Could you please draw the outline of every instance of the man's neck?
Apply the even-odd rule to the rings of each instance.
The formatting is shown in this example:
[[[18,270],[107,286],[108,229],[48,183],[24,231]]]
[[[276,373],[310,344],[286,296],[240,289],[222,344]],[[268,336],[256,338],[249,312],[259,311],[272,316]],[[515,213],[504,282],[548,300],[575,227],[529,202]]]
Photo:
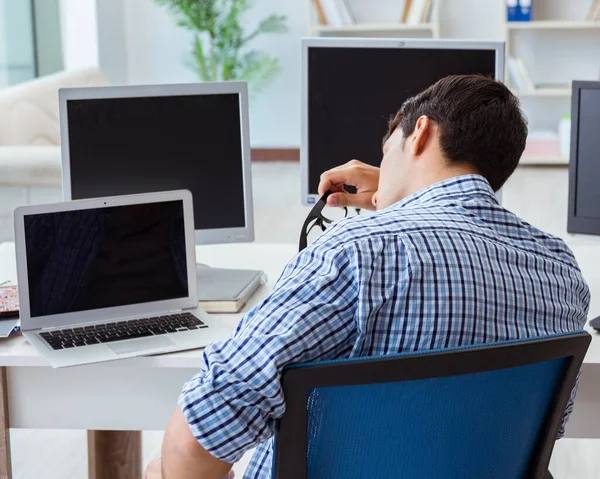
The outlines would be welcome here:
[[[408,187],[403,196],[404,198],[409,196],[436,183],[449,179],[460,176],[472,174],[481,174],[476,169],[469,165],[444,165],[434,169],[430,169],[414,179]]]

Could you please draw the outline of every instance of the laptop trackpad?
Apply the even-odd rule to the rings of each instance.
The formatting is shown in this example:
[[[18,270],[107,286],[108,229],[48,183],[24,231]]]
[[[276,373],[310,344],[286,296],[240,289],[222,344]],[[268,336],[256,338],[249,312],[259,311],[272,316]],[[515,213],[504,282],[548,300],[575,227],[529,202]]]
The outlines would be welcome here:
[[[163,336],[155,336],[155,337],[140,339],[118,343],[108,344],[107,346],[117,354],[126,354],[142,350],[150,350],[160,348],[173,346],[175,343],[169,339]]]

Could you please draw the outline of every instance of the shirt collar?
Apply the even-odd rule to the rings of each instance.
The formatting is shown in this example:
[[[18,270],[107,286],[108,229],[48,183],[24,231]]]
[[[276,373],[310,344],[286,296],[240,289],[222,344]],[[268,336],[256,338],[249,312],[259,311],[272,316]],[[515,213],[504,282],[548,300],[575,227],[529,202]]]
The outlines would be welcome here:
[[[476,174],[470,174],[453,177],[433,184],[410,195],[391,206],[395,208],[432,203],[436,203],[441,201],[460,198],[461,200],[470,199],[475,199],[495,204],[499,204],[494,192],[487,180],[483,176]]]

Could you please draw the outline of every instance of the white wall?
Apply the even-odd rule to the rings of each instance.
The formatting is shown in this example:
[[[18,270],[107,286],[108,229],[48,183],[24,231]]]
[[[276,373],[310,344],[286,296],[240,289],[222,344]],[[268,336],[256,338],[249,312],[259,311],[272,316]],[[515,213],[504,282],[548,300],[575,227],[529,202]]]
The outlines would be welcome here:
[[[276,13],[287,15],[289,30],[286,34],[270,35],[257,38],[252,46],[279,58],[282,66],[282,73],[267,90],[251,99],[250,112],[251,142],[254,147],[297,147],[300,143],[301,118],[300,89],[300,39],[308,33],[310,9],[308,0],[256,0],[256,4],[245,20],[245,25],[249,28],[266,15]],[[191,37],[186,31],[176,26],[173,18],[164,8],[157,6],[153,0],[123,0],[125,7],[125,45],[127,60],[127,81],[132,84],[183,82],[196,81],[195,74],[183,64],[191,48]],[[498,0],[450,0],[442,3],[443,35],[450,38],[477,38],[498,40],[503,38],[502,20],[504,13],[503,2]],[[391,21],[401,14],[401,2],[397,0],[350,0],[350,6],[360,20],[372,22]],[[398,15],[390,15],[391,7]],[[472,20],[475,14],[478,19],[477,23]],[[376,1],[379,8],[372,8]]]
[[[60,0],[60,12],[61,34],[63,54],[63,64],[65,69],[75,69],[99,65],[98,46],[98,36],[96,6],[96,0]]]
[[[9,0],[0,0],[1,21],[0,26],[0,47],[0,85],[7,85],[19,83],[35,77],[34,47],[32,31],[31,6],[28,2],[17,2]]]
[[[280,58],[282,72],[266,91],[250,100],[250,135],[253,146],[299,146],[300,132],[300,38],[306,34],[308,27],[308,2],[304,0],[294,0],[283,2],[279,0],[257,0],[255,8],[245,17],[245,26],[249,29],[265,16],[272,13],[285,14],[288,18],[289,32],[285,34],[270,35],[257,38],[252,46]],[[125,0],[125,40],[127,55],[128,82],[132,84],[193,82],[198,80],[193,71],[184,64],[192,47],[192,37],[187,31],[176,26],[171,14],[152,0]]]
[[[191,48],[191,37],[187,31],[175,25],[175,20],[165,8],[159,6],[152,0],[124,0],[124,7],[125,47],[127,56],[128,84],[168,83],[195,82],[195,75],[184,64],[185,57]]]
[[[275,13],[286,15],[289,31],[284,34],[267,35],[256,38],[253,47],[279,58],[282,69],[280,74],[270,86],[250,99],[250,119],[251,141],[254,146],[298,147],[300,143],[301,119],[301,38],[307,36],[309,20],[309,9],[307,0],[289,0],[285,2],[278,0],[257,0],[256,7],[248,17],[248,22],[251,26],[268,14]]]
[[[168,11],[151,0],[61,0],[63,6],[82,8],[80,16],[88,15],[75,45],[69,45],[70,66],[82,61],[98,61],[107,72],[111,83],[128,83],[132,84],[197,82],[194,72],[184,64],[191,50],[191,34],[175,25],[175,20]],[[288,15],[289,33],[256,38],[253,46],[279,58],[282,66],[282,73],[268,89],[250,100],[251,144],[256,147],[294,147],[300,144],[301,117],[300,39],[308,34],[309,16],[313,13],[310,0],[255,0],[255,5],[245,20],[245,27],[250,28],[260,19],[271,13]],[[529,64],[536,81],[555,81],[572,74],[583,79],[597,79],[598,62],[581,61],[582,57],[596,58],[598,49],[597,32],[589,30],[577,33],[536,32],[529,40],[529,32],[520,33],[518,52]],[[504,40],[505,0],[440,0],[441,38],[496,40]],[[524,100],[525,111],[530,117],[532,129],[557,129],[559,115],[570,111],[567,97],[549,100],[536,98]],[[402,0],[347,0],[359,22],[397,22],[402,10]],[[581,18],[590,0],[571,0],[568,4],[562,0],[538,0],[533,7],[542,5],[536,13],[542,17],[561,18]],[[94,28],[88,24],[94,13],[90,6],[98,1],[98,39],[95,53],[93,46]],[[567,66],[557,70],[555,58]],[[74,33],[72,24],[66,23],[67,32]],[[561,53],[555,57],[552,46]]]
[[[469,39],[476,39],[498,41],[504,40],[505,0],[441,0],[440,6],[441,38]]]
[[[126,46],[124,4],[123,0],[97,0],[96,8],[98,61],[107,77],[110,84],[115,85],[127,84],[128,78],[127,50]]]
[[[38,75],[43,76],[57,72],[63,69],[62,45],[60,27],[60,21],[59,0],[33,0],[34,9],[38,66]]]
[[[8,53],[7,30],[7,25],[6,4],[5,0],[0,0],[0,89],[8,84],[8,69],[2,65],[8,65]]]

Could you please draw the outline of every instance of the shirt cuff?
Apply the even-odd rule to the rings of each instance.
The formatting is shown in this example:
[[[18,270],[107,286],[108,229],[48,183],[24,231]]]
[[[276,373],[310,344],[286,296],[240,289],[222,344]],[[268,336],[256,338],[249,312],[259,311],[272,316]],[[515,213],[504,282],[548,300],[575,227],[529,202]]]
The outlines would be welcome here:
[[[182,411],[193,434],[201,446],[214,457],[230,464],[240,461],[244,453],[270,437],[269,428],[265,425],[265,421],[257,411],[247,407],[243,408],[235,407],[224,399],[225,395],[230,396],[232,391],[219,393],[207,379],[201,375],[197,375],[185,385],[183,390],[178,399],[178,405]],[[257,430],[262,423],[262,431]]]

